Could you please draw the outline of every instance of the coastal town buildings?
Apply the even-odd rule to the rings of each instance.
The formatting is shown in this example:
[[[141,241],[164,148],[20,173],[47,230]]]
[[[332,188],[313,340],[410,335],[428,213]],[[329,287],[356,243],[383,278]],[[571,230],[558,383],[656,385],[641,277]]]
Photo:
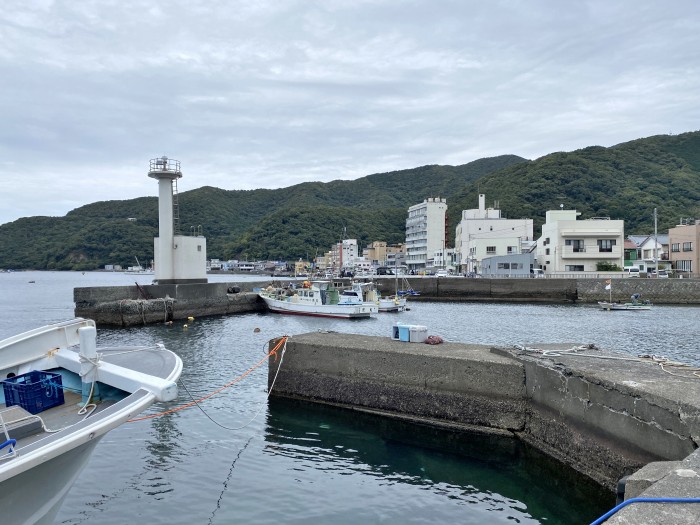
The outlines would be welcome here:
[[[578,219],[580,213],[575,210],[561,209],[546,211],[546,221],[542,227],[542,236],[537,240],[536,258],[538,264],[547,274],[577,272],[597,272],[599,263],[607,263],[622,268],[624,264],[624,221],[601,217],[583,220]]]
[[[496,205],[486,208],[485,194],[479,194],[479,208],[463,210],[460,222],[456,227],[455,242],[455,253],[456,263],[462,273],[481,273],[481,262],[488,257],[519,254],[530,249],[534,243],[533,232],[533,220],[525,218],[521,219],[509,219],[501,217],[501,211]]]
[[[425,272],[428,265],[429,258],[435,251],[446,248],[446,218],[447,206],[446,199],[437,197],[425,199],[422,203],[411,206],[408,210],[408,216],[406,222],[406,264],[409,270],[415,273]]]

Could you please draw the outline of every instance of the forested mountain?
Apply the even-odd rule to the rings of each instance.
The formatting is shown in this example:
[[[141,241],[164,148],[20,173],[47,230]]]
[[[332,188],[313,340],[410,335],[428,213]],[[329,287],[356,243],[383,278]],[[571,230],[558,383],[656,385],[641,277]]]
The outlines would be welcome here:
[[[452,238],[463,209],[476,208],[479,193],[486,193],[488,203],[498,201],[504,217],[534,219],[536,237],[546,211],[563,205],[581,211],[582,217],[603,216],[625,220],[625,234],[644,234],[653,231],[652,208],[658,208],[660,232],[678,223],[679,217],[700,217],[700,131],[673,136],[656,136],[605,148],[595,146],[571,152],[553,153],[531,162],[513,155],[482,159],[460,166],[431,166],[367,176],[353,181],[311,182],[274,190],[265,189],[245,191],[204,187],[179,194],[181,226],[184,234],[201,226],[207,241],[209,258],[284,259],[311,258],[326,251],[345,234],[364,245],[378,239],[393,243],[403,242],[406,209],[428,197],[446,197],[448,205],[449,228]],[[29,217],[0,226],[0,268],[30,269],[95,269],[108,264],[134,265],[134,256],[145,262],[153,258],[153,237],[157,235],[157,197],[146,197],[131,200],[98,202],[75,209],[63,217]]]

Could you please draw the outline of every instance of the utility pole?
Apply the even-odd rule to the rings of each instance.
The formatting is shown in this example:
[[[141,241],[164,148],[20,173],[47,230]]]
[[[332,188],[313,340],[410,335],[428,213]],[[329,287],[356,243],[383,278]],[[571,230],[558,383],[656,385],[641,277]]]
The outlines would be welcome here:
[[[654,239],[655,243],[654,248],[654,256],[655,268],[656,276],[658,277],[658,252],[657,229],[657,208],[654,208],[654,215],[653,213],[654,221]]]

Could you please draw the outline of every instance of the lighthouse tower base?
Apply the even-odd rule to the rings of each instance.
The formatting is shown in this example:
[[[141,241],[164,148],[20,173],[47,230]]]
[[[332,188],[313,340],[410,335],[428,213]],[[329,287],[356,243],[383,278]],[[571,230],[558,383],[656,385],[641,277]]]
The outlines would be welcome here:
[[[206,264],[206,238],[202,236],[187,236],[175,235],[172,239],[172,248],[170,245],[160,246],[160,237],[154,238],[155,267],[155,280],[160,284],[178,284],[207,283]]]

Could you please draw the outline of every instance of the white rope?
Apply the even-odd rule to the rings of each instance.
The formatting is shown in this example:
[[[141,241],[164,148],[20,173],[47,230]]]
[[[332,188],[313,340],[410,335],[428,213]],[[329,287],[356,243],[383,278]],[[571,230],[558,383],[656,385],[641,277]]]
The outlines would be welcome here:
[[[536,348],[531,348],[524,345],[513,345],[517,350],[538,354],[543,357],[561,357],[565,355],[579,357],[583,357],[607,360],[614,360],[640,362],[647,362],[658,365],[666,373],[679,377],[694,379],[690,376],[685,374],[678,374],[666,369],[666,367],[675,367],[691,373],[695,377],[700,378],[700,368],[684,363],[670,360],[666,357],[652,354],[640,354],[636,357],[627,357],[591,354],[579,353],[579,350],[596,349],[595,345],[583,345],[569,349],[551,350],[544,350]]]

